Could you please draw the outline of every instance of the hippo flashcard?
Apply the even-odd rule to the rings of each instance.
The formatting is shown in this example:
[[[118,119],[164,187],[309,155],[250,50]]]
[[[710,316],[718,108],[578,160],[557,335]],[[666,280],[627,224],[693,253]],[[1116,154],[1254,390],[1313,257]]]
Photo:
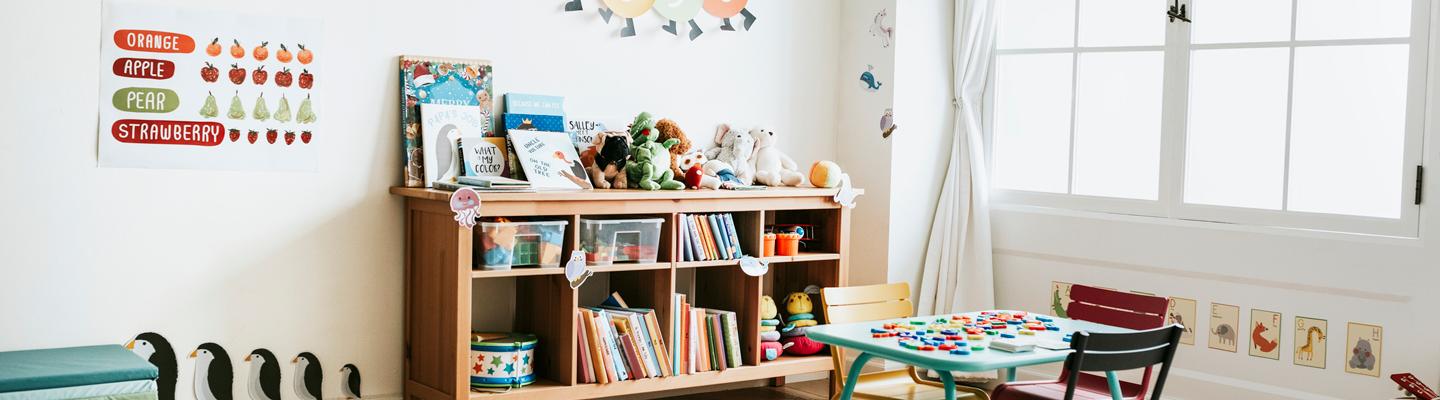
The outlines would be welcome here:
[[[1347,326],[1347,336],[1345,348],[1345,371],[1351,373],[1379,377],[1381,369],[1381,361],[1383,334],[1382,326],[1350,322]]]

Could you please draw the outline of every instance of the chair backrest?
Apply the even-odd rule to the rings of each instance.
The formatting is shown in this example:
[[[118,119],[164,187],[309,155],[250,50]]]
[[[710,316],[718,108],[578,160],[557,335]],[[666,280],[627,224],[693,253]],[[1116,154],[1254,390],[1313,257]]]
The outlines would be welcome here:
[[[914,311],[913,305],[908,298],[910,291],[907,283],[878,284],[877,285],[822,288],[821,299],[826,323],[833,324],[911,317]]]
[[[910,290],[907,282],[863,286],[837,287],[822,288],[821,301],[825,323],[832,324],[860,322],[912,317],[915,309],[909,298]],[[834,365],[832,385],[838,394],[838,384],[845,381],[846,369],[844,365],[845,359],[841,349],[832,345],[830,351]]]
[[[1077,332],[1073,335],[1071,348],[1075,351],[1067,359],[1065,369],[1073,371],[1120,371],[1144,368],[1148,369],[1157,364],[1161,365],[1152,394],[1152,399],[1159,399],[1184,328],[1177,324],[1143,331],[1127,333],[1099,333]],[[1069,374],[1064,400],[1072,400],[1078,381],[1078,374]]]
[[[1072,285],[1070,293],[1071,302],[1066,311],[1069,318],[1137,330],[1157,328],[1164,324],[1168,303],[1167,298],[1118,291],[1081,285]]]

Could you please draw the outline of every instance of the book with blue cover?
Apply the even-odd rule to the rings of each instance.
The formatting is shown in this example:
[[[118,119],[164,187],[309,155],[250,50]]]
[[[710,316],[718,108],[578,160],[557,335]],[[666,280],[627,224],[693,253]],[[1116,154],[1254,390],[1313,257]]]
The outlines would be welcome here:
[[[535,94],[513,93],[508,93],[504,95],[505,108],[505,112],[510,113],[544,115],[564,115],[563,96],[541,95]]]
[[[503,118],[505,130],[522,130],[552,132],[566,132],[565,127],[565,117],[561,115],[547,115],[516,113],[506,113]]]
[[[494,136],[492,92],[492,64],[488,61],[451,59],[427,57],[401,56],[399,61],[400,103],[400,120],[402,136],[402,180],[406,187],[426,187],[421,129],[420,104],[444,104],[477,107],[483,119],[482,125],[487,129],[481,136]]]

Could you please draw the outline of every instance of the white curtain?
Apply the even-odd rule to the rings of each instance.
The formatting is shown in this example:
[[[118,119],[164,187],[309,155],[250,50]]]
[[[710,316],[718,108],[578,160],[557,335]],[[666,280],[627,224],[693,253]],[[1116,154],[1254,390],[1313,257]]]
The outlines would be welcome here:
[[[952,60],[953,80],[953,105],[956,109],[952,147],[940,197],[935,212],[924,262],[918,309],[919,316],[989,309],[994,307],[994,284],[988,198],[988,178],[983,141],[982,99],[986,91],[994,50],[997,5],[995,0],[960,0],[955,2]]]

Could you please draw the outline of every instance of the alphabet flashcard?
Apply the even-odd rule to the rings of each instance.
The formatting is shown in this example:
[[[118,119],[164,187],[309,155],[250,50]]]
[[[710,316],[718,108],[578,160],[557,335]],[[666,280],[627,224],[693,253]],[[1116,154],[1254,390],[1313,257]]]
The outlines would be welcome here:
[[[1250,338],[1249,355],[1257,357],[1279,360],[1280,354],[1282,316],[1281,313],[1256,309],[1252,309],[1250,322],[1248,326],[1250,330]]]
[[[1195,345],[1195,329],[1198,323],[1197,312],[1197,300],[1175,297],[1170,297],[1166,317],[1166,324],[1181,324],[1184,328],[1181,339],[1181,344],[1191,345]]]
[[[1379,377],[1381,369],[1383,330],[1382,326],[1351,322],[1347,326],[1346,354],[1345,371],[1351,373]]]
[[[1322,369],[1326,368],[1328,320],[1296,316],[1294,324],[1294,364],[1304,366]]]
[[[1239,321],[1239,310],[1238,306],[1216,303],[1212,303],[1210,313],[1209,336],[1209,348],[1232,352],[1238,352],[1237,339],[1237,328]]]

